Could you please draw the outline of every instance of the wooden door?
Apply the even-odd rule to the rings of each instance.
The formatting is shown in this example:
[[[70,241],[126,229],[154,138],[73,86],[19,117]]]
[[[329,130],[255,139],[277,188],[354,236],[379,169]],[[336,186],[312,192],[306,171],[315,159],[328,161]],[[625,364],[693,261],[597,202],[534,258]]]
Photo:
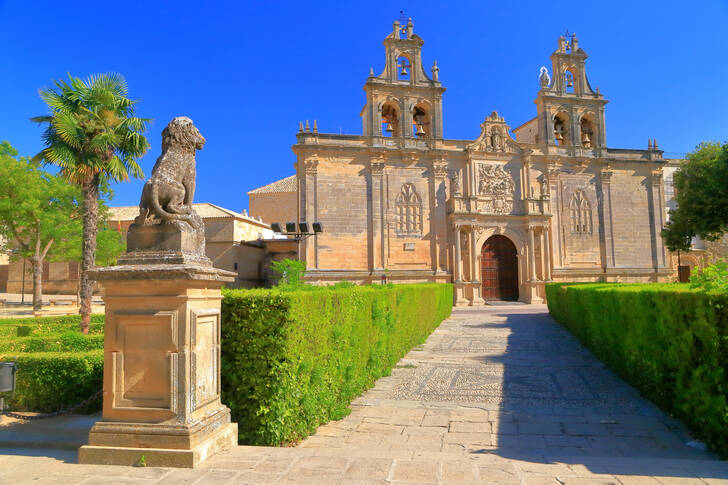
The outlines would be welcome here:
[[[509,300],[514,301],[518,299],[518,266],[515,246],[506,236],[496,235],[489,238],[483,246],[481,253],[482,285],[482,292],[484,300]]]

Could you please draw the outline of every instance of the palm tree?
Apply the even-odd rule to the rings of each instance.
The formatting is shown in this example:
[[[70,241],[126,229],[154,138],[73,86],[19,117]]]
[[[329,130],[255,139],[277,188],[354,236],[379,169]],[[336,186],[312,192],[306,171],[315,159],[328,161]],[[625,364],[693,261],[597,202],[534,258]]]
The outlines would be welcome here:
[[[83,198],[83,218],[82,267],[80,284],[81,306],[81,332],[87,333],[90,320],[93,285],[87,272],[94,267],[95,261],[99,190],[102,183],[127,181],[130,177],[143,178],[144,174],[136,160],[147,151],[149,144],[144,135],[150,120],[135,117],[134,109],[137,102],[129,99],[126,81],[120,74],[109,73],[89,76],[86,80],[69,75],[69,81],[54,80],[55,88],[44,87],[38,92],[50,109],[50,115],[35,117],[30,120],[46,126],[42,137],[45,147],[34,159],[59,166],[62,177],[81,187]]]

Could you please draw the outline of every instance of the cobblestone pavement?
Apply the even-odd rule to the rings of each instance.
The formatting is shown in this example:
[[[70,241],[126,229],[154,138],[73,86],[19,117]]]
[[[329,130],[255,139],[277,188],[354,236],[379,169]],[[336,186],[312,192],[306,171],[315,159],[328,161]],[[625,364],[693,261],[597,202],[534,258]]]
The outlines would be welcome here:
[[[547,315],[545,305],[501,305],[481,308],[456,309],[423,345],[412,350],[397,366],[391,376],[379,380],[374,388],[352,403],[352,413],[344,419],[321,426],[316,433],[295,448],[240,447],[210,459],[198,470],[71,465],[76,455],[60,452],[56,458],[0,455],[0,485],[27,483],[77,483],[222,484],[243,483],[280,484],[479,483],[536,485],[607,484],[728,483],[728,464],[708,453],[685,445],[691,438],[682,424],[666,416],[613,374]]]

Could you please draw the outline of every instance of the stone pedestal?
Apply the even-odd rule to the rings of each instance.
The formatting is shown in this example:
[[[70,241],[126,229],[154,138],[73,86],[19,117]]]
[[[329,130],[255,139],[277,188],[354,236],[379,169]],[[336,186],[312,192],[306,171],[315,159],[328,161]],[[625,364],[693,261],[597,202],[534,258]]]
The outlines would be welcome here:
[[[103,394],[103,419],[95,424],[90,432],[88,445],[79,449],[79,463],[126,465],[144,463],[148,466],[194,467],[213,454],[237,444],[237,424],[230,423],[230,410],[220,402],[220,363],[221,285],[234,280],[234,274],[202,264],[155,264],[141,263],[96,269],[92,277],[104,285],[106,303]]]
[[[470,301],[466,298],[465,294],[466,284],[462,281],[455,281],[453,287],[454,285],[454,306],[465,306],[469,305]]]

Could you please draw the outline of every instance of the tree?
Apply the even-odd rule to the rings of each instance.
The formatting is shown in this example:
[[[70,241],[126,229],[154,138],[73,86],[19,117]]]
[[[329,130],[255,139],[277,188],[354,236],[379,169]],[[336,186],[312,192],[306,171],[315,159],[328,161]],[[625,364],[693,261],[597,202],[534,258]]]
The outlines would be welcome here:
[[[674,175],[677,209],[670,211],[670,220],[666,225],[662,233],[667,247],[674,251],[690,249],[690,240],[697,235],[707,240],[718,240],[728,228],[728,143],[722,144],[703,142],[688,156],[688,160]]]
[[[95,259],[100,187],[103,183],[126,181],[131,177],[143,178],[143,172],[136,160],[147,151],[149,144],[144,135],[150,120],[135,117],[136,101],[129,99],[126,81],[120,74],[110,73],[91,76],[84,80],[69,75],[69,81],[54,80],[55,88],[45,87],[38,92],[50,109],[51,115],[35,117],[30,120],[46,126],[42,138],[46,148],[34,158],[59,166],[63,177],[81,188],[83,199],[83,234],[80,291],[81,299],[81,332],[87,333],[90,320],[93,285],[87,273],[95,266]]]
[[[17,156],[18,152],[6,141],[0,144],[0,225],[0,234],[9,246],[14,248],[16,254],[31,261],[33,276],[33,310],[40,310],[42,306],[42,270],[44,261],[58,254],[63,254],[63,243],[73,240],[77,243],[81,232],[80,217],[80,192],[77,187],[68,184],[60,178],[41,170],[27,158]]]

